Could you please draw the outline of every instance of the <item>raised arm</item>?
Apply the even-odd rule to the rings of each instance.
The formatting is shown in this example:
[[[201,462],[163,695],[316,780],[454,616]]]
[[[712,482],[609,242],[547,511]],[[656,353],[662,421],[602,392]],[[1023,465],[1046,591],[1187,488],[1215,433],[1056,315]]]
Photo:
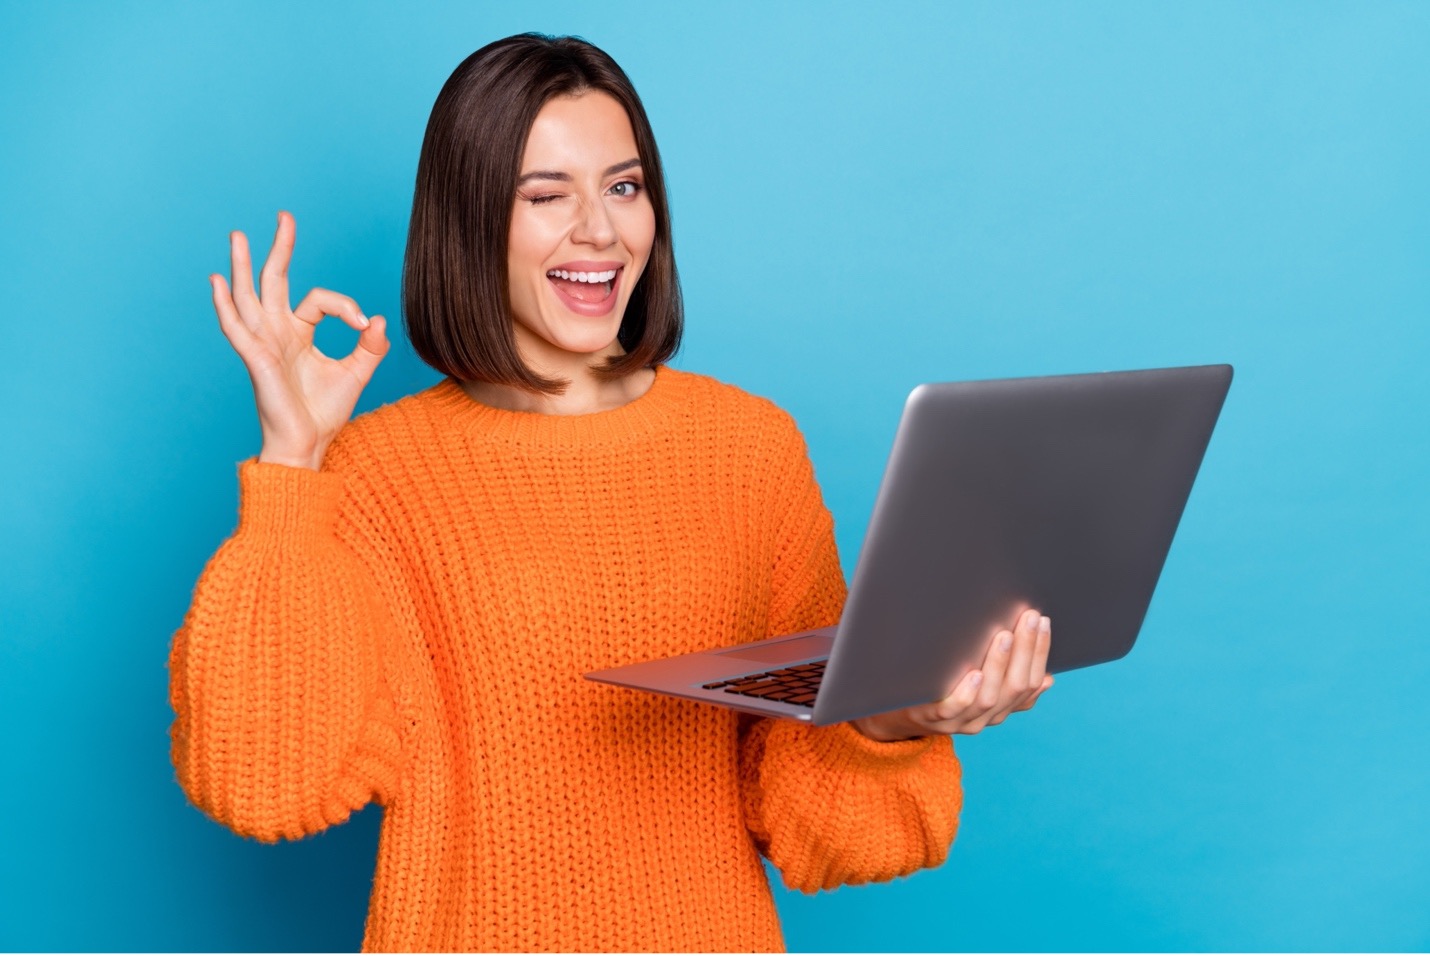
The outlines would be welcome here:
[[[296,232],[292,217],[280,212],[274,242],[255,290],[246,237],[231,233],[232,286],[211,275],[214,306],[222,329],[248,370],[264,435],[261,455],[241,465],[239,527],[206,565],[171,649],[172,756],[181,785],[196,805],[237,832],[267,841],[301,836],[340,821],[372,799],[384,800],[394,791],[403,765],[401,734],[391,691],[392,602],[374,583],[392,570],[371,507],[364,508],[357,470],[335,468],[327,453],[388,347],[382,317],[364,318],[353,299],[316,288],[293,310],[289,305],[287,274]],[[352,354],[335,361],[313,346],[314,327],[326,315],[337,315],[362,333]]]
[[[870,740],[849,723],[817,728],[793,721],[741,716],[738,726],[745,821],[761,852],[780,870],[786,886],[809,893],[842,885],[884,881],[944,862],[956,831],[962,799],[960,767],[947,735],[892,742]],[[770,632],[773,636],[837,623],[846,592],[836,550],[832,517],[823,504],[803,440],[791,421],[775,487],[782,490],[778,511]]]

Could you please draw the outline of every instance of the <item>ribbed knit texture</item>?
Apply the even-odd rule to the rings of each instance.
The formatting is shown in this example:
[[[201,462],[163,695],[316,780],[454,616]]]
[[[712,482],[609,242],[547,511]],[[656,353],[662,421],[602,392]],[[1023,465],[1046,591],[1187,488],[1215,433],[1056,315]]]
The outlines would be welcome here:
[[[329,449],[321,473],[251,460],[241,463],[239,527],[207,564],[171,650],[172,754],[180,783],[195,805],[236,832],[267,841],[313,834],[374,800],[386,807],[363,949],[370,951],[780,951],[784,946],[761,853],[800,891],[890,879],[945,860],[961,808],[960,770],[947,736],[882,744],[846,725],[818,728],[583,680],[584,672],[835,623],[846,595],[832,531],[799,430],[772,403],[706,377],[661,367],[648,393],[618,409],[574,417],[511,412],[474,403],[452,379],[350,421]]]

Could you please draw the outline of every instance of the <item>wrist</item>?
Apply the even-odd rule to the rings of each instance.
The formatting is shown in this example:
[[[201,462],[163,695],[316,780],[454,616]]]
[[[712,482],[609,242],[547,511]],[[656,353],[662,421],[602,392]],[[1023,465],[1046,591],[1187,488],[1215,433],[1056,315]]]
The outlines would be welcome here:
[[[278,464],[298,468],[304,468],[316,471],[320,471],[323,453],[319,451],[306,454],[295,454],[264,448],[257,457],[258,462]]]
[[[858,719],[850,722],[857,731],[867,738],[880,742],[896,742],[914,739],[923,736],[917,729],[909,727],[905,722],[898,727],[890,727],[885,719],[888,715],[877,715]]]

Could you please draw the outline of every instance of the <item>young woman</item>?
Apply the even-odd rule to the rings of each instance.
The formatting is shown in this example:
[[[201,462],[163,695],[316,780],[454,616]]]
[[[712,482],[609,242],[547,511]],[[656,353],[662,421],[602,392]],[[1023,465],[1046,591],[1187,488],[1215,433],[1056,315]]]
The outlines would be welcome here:
[[[182,786],[197,806],[235,831],[267,841],[313,834],[374,800],[386,807],[365,950],[782,950],[783,942],[761,855],[804,892],[902,875],[945,860],[961,808],[960,771],[947,734],[976,732],[1030,706],[1047,686],[1048,621],[1032,611],[992,641],[984,664],[942,701],[822,729],[584,681],[586,671],[835,623],[845,595],[829,516],[794,421],[767,400],[665,364],[679,345],[682,315],[660,159],[642,104],[623,71],[587,42],[525,34],[487,45],[461,64],[438,95],[421,151],[404,277],[406,329],[419,356],[447,376],[437,385],[349,421],[359,395],[388,348],[384,322],[341,293],[315,288],[291,309],[286,278],[296,223],[283,212],[256,290],[245,236],[231,234],[232,284],[211,276],[217,318],[252,378],[264,438],[260,455],[240,464],[240,525],[206,566],[171,652],[172,752]],[[355,351],[336,361],[313,349],[313,326],[329,314],[361,331]]]

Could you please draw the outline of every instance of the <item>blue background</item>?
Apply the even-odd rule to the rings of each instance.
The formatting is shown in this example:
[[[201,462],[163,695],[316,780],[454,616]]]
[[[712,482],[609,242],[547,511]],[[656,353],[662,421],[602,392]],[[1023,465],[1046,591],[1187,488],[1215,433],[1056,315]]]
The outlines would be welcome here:
[[[172,4],[6,4],[0,12],[0,285],[3,290],[0,708],[0,949],[354,949],[360,942],[380,810],[310,840],[270,848],[238,839],[187,806],[168,761],[165,655],[201,567],[236,524],[236,463],[259,448],[250,383],[214,320],[205,275],[226,269],[226,231],[241,228],[266,250],[278,208],[293,210],[299,225],[293,288],[333,287],[397,321],[401,254],[421,133],[437,89],[461,58],[488,41],[526,29],[581,34],[611,52],[642,92],[666,161],[690,330],[677,365],[731,381],[789,408],[803,426],[851,568],[904,394],[917,382],[1231,361],[1238,374],[1136,650],[1119,664],[1065,675],[1034,711],[956,745],[965,763],[967,804],[950,861],[907,879],[807,897],[775,890],[793,950],[1413,950],[1430,948],[1430,765],[1421,742],[1430,721],[1427,563],[1430,412],[1430,3],[1030,3],[662,5],[425,3],[415,12],[377,3]],[[358,406],[368,410],[437,381],[401,341]],[[346,352],[356,337],[331,319],[318,344]]]

